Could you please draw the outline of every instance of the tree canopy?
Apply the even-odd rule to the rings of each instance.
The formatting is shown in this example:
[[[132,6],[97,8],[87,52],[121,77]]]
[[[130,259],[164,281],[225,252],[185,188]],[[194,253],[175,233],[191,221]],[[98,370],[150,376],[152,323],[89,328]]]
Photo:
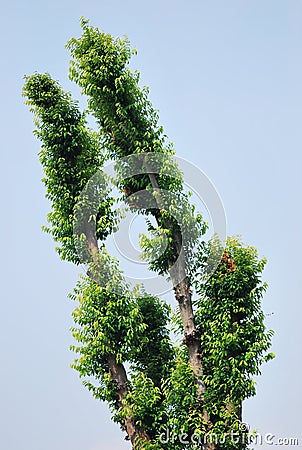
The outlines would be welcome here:
[[[139,73],[128,68],[130,59],[135,52],[126,38],[115,38],[89,25],[87,20],[81,19],[82,35],[66,43],[71,55],[70,79],[80,86],[88,104],[86,111],[80,111],[78,104],[48,73],[26,76],[23,94],[35,117],[36,134],[41,143],[40,159],[45,175],[43,179],[51,208],[45,230],[54,237],[60,257],[75,264],[87,263],[87,274],[81,277],[70,297],[75,301],[73,336],[77,342],[71,349],[77,354],[73,365],[94,397],[108,403],[114,420],[121,426],[134,449],[174,450],[200,448],[203,442],[207,449],[248,449],[248,431],[242,427],[242,401],[255,394],[254,376],[259,374],[261,363],[274,357],[269,351],[272,331],[265,328],[261,302],[266,286],[261,277],[266,261],[258,257],[257,251],[234,236],[221,243],[215,235],[209,242],[205,240],[207,224],[191,202],[189,193],[184,188],[183,177],[174,159],[174,150],[159,122],[159,116],[148,98],[148,89],[139,85]],[[172,308],[162,299],[147,292],[144,286],[129,286],[117,260],[108,253],[105,239],[119,227],[122,216],[119,206],[121,201],[146,219],[148,233],[141,236],[142,253],[150,269],[169,278],[174,292],[176,309]],[[110,186],[109,179],[99,174],[107,161],[114,161],[118,177],[114,182],[118,196]],[[88,127],[87,114],[91,114],[96,118],[97,130]],[[231,432],[239,434],[240,438],[237,442]]]

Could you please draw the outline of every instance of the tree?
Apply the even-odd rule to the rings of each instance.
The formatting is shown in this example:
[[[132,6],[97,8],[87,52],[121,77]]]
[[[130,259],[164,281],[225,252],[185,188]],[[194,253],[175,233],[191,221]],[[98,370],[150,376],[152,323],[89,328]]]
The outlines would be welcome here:
[[[242,428],[242,401],[256,393],[253,376],[260,373],[260,364],[274,356],[268,352],[272,331],[265,328],[261,300],[267,285],[260,280],[266,260],[259,260],[256,249],[245,245],[237,238],[228,238],[223,245],[216,236],[208,243],[204,236],[208,225],[190,202],[190,193],[185,191],[181,174],[173,157],[174,151],[158,121],[158,115],[148,99],[148,89],[139,86],[139,73],[129,70],[129,60],[134,53],[127,39],[114,38],[90,26],[86,20],[81,19],[82,35],[68,42],[67,47],[71,53],[70,79],[77,83],[88,100],[88,112],[94,116],[98,127],[97,132],[88,127],[87,112],[81,112],[76,101],[48,74],[36,74],[25,77],[24,96],[35,116],[36,134],[42,143],[40,158],[45,174],[46,197],[50,200],[52,209],[48,216],[49,227],[44,227],[58,244],[57,250],[62,259],[78,264],[87,263],[87,275],[81,277],[70,297],[75,301],[73,336],[78,343],[71,348],[78,354],[73,365],[94,397],[108,403],[114,420],[119,423],[134,449],[192,449],[202,447],[209,449],[240,449],[248,447],[248,432]],[[133,210],[145,217],[149,234],[141,235],[141,247],[150,269],[169,278],[173,287],[177,307],[174,312],[162,299],[147,293],[143,286],[130,287],[116,261],[106,250],[106,239],[120,224],[121,212],[117,202],[122,199]],[[118,176],[114,183],[120,194],[115,193],[108,178],[99,171],[108,161],[114,161]],[[171,323],[178,340],[170,337]],[[239,433],[241,439],[237,443],[231,432]]]

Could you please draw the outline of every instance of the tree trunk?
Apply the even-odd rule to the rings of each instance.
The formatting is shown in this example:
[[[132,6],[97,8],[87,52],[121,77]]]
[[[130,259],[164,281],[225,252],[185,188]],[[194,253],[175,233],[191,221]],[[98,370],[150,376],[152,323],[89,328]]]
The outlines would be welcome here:
[[[200,334],[195,325],[194,313],[192,303],[192,292],[189,280],[186,274],[185,262],[182,247],[182,235],[178,232],[173,232],[173,229],[169,219],[163,218],[166,227],[172,231],[172,235],[176,248],[178,258],[176,263],[171,263],[169,272],[173,285],[175,298],[179,305],[184,332],[184,336],[183,343],[187,346],[189,355],[189,361],[195,375],[198,388],[199,397],[202,398],[205,391],[205,386],[202,380],[203,372],[202,354],[200,344]],[[153,189],[155,189],[160,193],[160,189],[154,172],[148,174]],[[160,194],[155,201],[157,201],[159,210],[162,209]]]
[[[122,408],[127,408],[129,413],[122,424],[122,429],[126,431],[127,435],[126,439],[130,440],[132,445],[133,450],[139,450],[141,446],[140,442],[150,441],[150,437],[148,435],[142,428],[137,425],[131,416],[131,410],[125,406],[124,402],[127,394],[129,393],[129,386],[126,371],[124,365],[121,363],[117,363],[115,355],[110,353],[107,358],[110,376],[116,387],[117,391],[117,409]],[[91,223],[87,223],[85,229],[86,240],[91,256],[92,260],[96,265],[99,263],[98,258],[99,250],[96,237]],[[93,277],[97,283],[97,272],[93,271],[92,277]]]
[[[128,381],[125,369],[123,364],[117,363],[115,355],[109,353],[108,357],[109,373],[113,382],[115,383],[117,391],[118,397],[117,404],[117,408],[125,408],[124,402],[125,398],[129,391]],[[131,441],[132,447],[135,450],[139,450],[141,447],[140,441],[145,442],[150,440],[150,439],[147,433],[137,425],[131,416],[131,411],[129,408],[129,415],[125,419],[124,424],[122,427],[127,433],[127,439]]]
[[[203,378],[203,370],[202,351],[200,343],[200,333],[195,326],[195,322],[192,301],[192,291],[190,282],[186,274],[185,260],[182,247],[182,237],[180,232],[174,231],[169,218],[163,217],[166,228],[172,230],[172,237],[176,245],[177,259],[176,263],[171,261],[169,273],[173,284],[174,294],[179,306],[184,332],[184,336],[183,343],[188,347],[189,362],[193,370],[197,386],[198,399],[203,405],[204,399],[204,395],[206,388]],[[148,173],[149,178],[153,189],[156,189],[160,195],[160,190],[156,177],[154,173]],[[209,432],[212,426],[208,412],[203,409],[203,419],[206,424],[207,432]],[[214,443],[208,442],[204,444],[206,450],[215,450],[216,446]],[[159,194],[156,199],[159,210],[163,209],[160,196]]]

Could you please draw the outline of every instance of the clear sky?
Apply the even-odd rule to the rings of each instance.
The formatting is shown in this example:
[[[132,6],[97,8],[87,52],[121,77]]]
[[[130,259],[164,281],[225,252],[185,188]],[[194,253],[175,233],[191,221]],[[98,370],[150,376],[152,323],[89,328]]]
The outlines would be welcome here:
[[[245,242],[256,246],[269,261],[264,275],[270,286],[264,301],[268,327],[275,329],[274,348],[277,358],[265,366],[258,382],[257,396],[245,403],[244,414],[251,427],[281,437],[298,437],[302,446],[301,417],[301,277],[301,197],[302,21],[302,3],[297,0],[219,0],[197,1],[155,0],[151,2],[133,1],[54,0],[50,2],[31,0],[27,2],[13,0],[1,3],[1,113],[2,135],[1,158],[2,219],[1,224],[2,253],[1,316],[1,418],[0,448],[11,450],[114,450],[130,448],[117,427],[111,423],[107,407],[94,400],[81,384],[76,372],[69,368],[73,356],[69,350],[72,303],[66,298],[76,282],[79,270],[70,264],[60,261],[51,238],[40,230],[50,206],[45,198],[38,159],[39,143],[32,134],[32,117],[20,96],[24,74],[47,71],[66,88],[78,93],[67,77],[69,57],[64,45],[69,38],[80,34],[79,19],[81,15],[90,18],[92,24],[114,35],[127,34],[139,53],[132,64],[142,72],[142,83],[151,85],[151,99],[160,111],[161,120],[180,157],[185,157],[201,168],[214,183],[222,198],[227,216],[228,234],[241,234]]]

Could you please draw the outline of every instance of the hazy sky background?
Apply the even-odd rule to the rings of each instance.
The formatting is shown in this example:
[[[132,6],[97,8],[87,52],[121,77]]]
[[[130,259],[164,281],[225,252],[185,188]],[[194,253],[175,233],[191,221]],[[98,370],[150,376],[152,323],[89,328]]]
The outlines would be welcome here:
[[[275,329],[274,348],[277,358],[265,366],[258,382],[257,396],[244,404],[245,420],[264,433],[271,433],[279,437],[298,437],[302,446],[301,417],[301,254],[301,202],[302,14],[302,2],[293,0],[207,1],[91,1],[66,0],[47,2],[30,0],[1,3],[1,111],[2,137],[1,165],[2,210],[1,233],[2,242],[1,331],[1,388],[0,447],[7,450],[114,450],[130,448],[116,425],[111,424],[107,407],[94,400],[82,385],[76,372],[69,367],[73,357],[69,350],[72,303],[67,298],[77,279],[79,269],[59,260],[51,237],[40,231],[49,207],[41,180],[42,174],[37,155],[39,143],[33,135],[32,116],[21,99],[22,75],[47,71],[67,89],[78,95],[78,90],[67,78],[69,55],[64,46],[68,39],[80,34],[79,19],[81,15],[90,18],[92,24],[114,35],[126,34],[139,52],[132,65],[141,70],[143,84],[151,85],[151,99],[160,111],[161,122],[176,148],[177,154],[190,160],[204,171],[214,183],[222,198],[226,210],[229,234],[241,234],[245,242],[256,246],[269,261],[264,275],[270,286],[264,302],[268,327]]]

